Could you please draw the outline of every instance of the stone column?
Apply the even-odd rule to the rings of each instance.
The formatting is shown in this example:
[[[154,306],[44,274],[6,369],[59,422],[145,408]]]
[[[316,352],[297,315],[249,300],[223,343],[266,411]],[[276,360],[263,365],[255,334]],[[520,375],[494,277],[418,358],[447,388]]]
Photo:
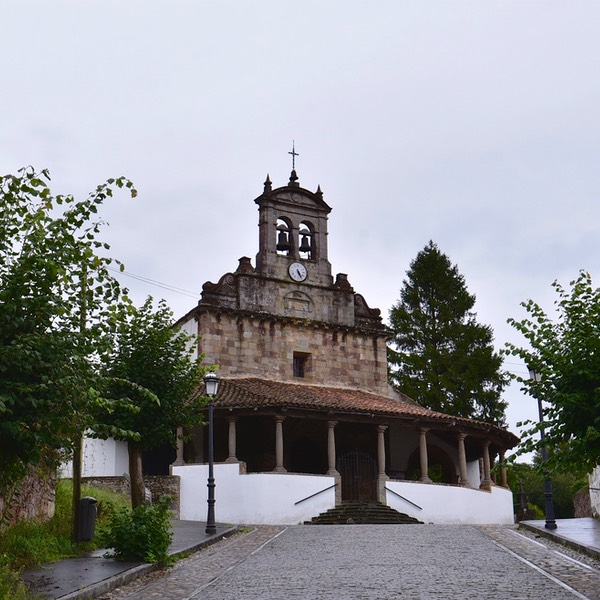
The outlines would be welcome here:
[[[276,426],[276,434],[275,439],[276,445],[275,449],[276,459],[276,465],[274,471],[276,472],[283,473],[287,472],[283,464],[283,427],[282,427],[285,417],[279,415],[274,418]]]
[[[384,435],[388,427],[384,425],[377,426],[378,442],[378,478],[377,482],[378,486],[378,501],[384,504],[386,503],[386,496],[385,483],[389,478],[386,474],[385,438]]]
[[[335,435],[335,426],[337,425],[337,421],[328,421],[328,436],[327,440],[328,458],[328,468],[327,475],[334,476],[339,474],[336,469],[336,458]]]
[[[238,461],[236,454],[236,418],[231,415],[228,419],[228,458],[226,459],[226,463],[237,463]]]
[[[431,483],[432,481],[428,476],[428,459],[427,446],[426,435],[428,431],[428,428],[419,428],[420,442],[419,448],[420,452],[420,468],[421,474],[420,481],[423,483]]]
[[[384,434],[388,427],[383,425],[377,426],[378,440],[378,473],[380,477],[383,476],[387,477],[385,471],[386,466],[385,447],[385,441]]]
[[[501,486],[508,489],[507,474],[505,463],[505,452],[501,451],[499,455],[500,466],[501,480]]]
[[[184,443],[182,438],[183,434],[183,428],[178,426],[177,431],[177,451],[176,460],[172,464],[172,466],[180,466],[184,465]]]
[[[486,440],[483,444],[483,479],[480,484],[480,489],[491,490],[492,483],[490,475],[490,461],[489,450],[490,442]]]
[[[467,471],[466,454],[465,447],[465,439],[467,435],[463,433],[458,433],[458,447],[459,465],[460,471],[459,484],[464,486],[469,487],[470,485],[468,478]]]

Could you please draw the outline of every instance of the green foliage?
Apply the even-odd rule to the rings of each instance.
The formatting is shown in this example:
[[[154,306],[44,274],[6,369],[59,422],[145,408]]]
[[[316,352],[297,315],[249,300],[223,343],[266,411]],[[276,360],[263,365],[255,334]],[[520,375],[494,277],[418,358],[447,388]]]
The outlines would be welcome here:
[[[557,281],[552,285],[559,297],[555,304],[557,313],[555,321],[533,300],[522,303],[528,314],[524,320],[508,319],[509,323],[523,334],[528,344],[527,349],[511,344],[506,344],[506,353],[519,357],[540,375],[540,382],[514,375],[522,385],[521,390],[533,397],[543,401],[543,423],[526,422],[518,424],[528,426],[518,452],[523,453],[541,450],[540,430],[544,427],[545,439],[544,444],[548,451],[547,464],[540,464],[540,469],[581,474],[587,473],[600,463],[600,346],[600,289],[593,289],[591,276],[582,270],[577,280],[570,282],[571,290],[565,290]]]
[[[521,463],[507,464],[507,477],[509,486],[517,501],[521,491],[526,494],[530,507],[536,511],[536,518],[544,518],[545,497],[544,492],[544,483],[545,475],[533,465]],[[587,479],[570,473],[553,474],[551,480],[553,499],[553,504],[556,518],[574,518],[574,507],[573,500],[576,493],[587,486]]]
[[[165,564],[169,562],[167,553],[172,539],[170,504],[172,500],[168,497],[162,497],[154,504],[144,502],[131,511],[123,510],[115,511],[111,516],[111,523],[109,531],[105,537],[106,545],[114,549],[116,557],[125,560],[142,560],[146,562]]]
[[[93,425],[88,407],[99,399],[94,392],[94,357],[102,350],[103,337],[112,320],[113,308],[121,299],[121,288],[108,271],[112,261],[100,254],[109,247],[97,239],[102,222],[96,216],[100,205],[113,194],[113,186],[129,188],[133,197],[136,193],[130,181],[121,178],[99,185],[85,200],[77,201],[73,196],[53,196],[47,183],[50,179],[47,170],[37,174],[31,166],[15,175],[0,176],[0,490],[4,490],[22,476],[30,465],[58,463],[61,452],[78,433]]]
[[[197,339],[172,328],[173,313],[162,299],[155,310],[150,296],[141,308],[134,308],[119,321],[113,335],[113,351],[104,355],[104,373],[110,383],[108,395],[113,398],[128,399],[125,408],[117,406],[107,415],[105,421],[114,427],[139,432],[139,447],[145,451],[167,443],[175,447],[177,442],[176,429],[181,426],[191,426],[200,422],[203,398],[193,396],[201,381],[205,370],[200,364],[202,357],[192,359]],[[138,408],[134,412],[128,408],[129,402]]]
[[[483,420],[498,425],[504,425],[506,404],[500,397],[509,378],[501,371],[502,359],[494,350],[492,328],[477,323],[474,311],[475,297],[467,291],[465,279],[431,240],[411,263],[401,291],[401,299],[390,309],[390,324],[394,334],[392,345],[388,350],[389,376],[392,384],[423,406],[452,415]]]
[[[34,600],[39,599],[39,596],[29,592],[27,588],[20,578],[19,573],[12,570],[12,569],[5,565],[0,564],[0,600]]]

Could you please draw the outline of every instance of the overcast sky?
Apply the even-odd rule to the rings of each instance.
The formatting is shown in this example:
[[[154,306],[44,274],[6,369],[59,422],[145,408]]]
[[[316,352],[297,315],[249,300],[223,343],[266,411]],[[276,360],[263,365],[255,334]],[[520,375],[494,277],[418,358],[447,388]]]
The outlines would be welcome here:
[[[0,173],[10,173],[27,164],[51,170],[54,191],[82,196],[110,176],[126,175],[140,191],[135,201],[123,195],[107,203],[103,216],[110,224],[103,235],[130,273],[200,294],[202,284],[236,268],[240,256],[254,257],[258,249],[257,197],[268,172],[275,187],[287,184],[291,167],[290,147],[295,139],[300,185],[314,191],[319,183],[332,210],[329,222],[329,250],[333,273],[346,272],[356,291],[385,316],[398,297],[409,263],[431,239],[457,264],[476,300],[478,320],[493,327],[498,348],[507,340],[524,343],[505,319],[525,316],[519,302],[532,298],[552,310],[554,279],[566,285],[584,268],[594,277],[598,271],[600,120],[600,3],[596,1],[307,1],[95,0],[3,1],[0,30]],[[138,304],[149,294],[166,298],[178,318],[196,305],[195,298],[123,277]],[[513,386],[507,393],[510,428],[517,433],[516,420],[536,417],[536,403]],[[524,374],[524,366],[509,358],[506,368]]]

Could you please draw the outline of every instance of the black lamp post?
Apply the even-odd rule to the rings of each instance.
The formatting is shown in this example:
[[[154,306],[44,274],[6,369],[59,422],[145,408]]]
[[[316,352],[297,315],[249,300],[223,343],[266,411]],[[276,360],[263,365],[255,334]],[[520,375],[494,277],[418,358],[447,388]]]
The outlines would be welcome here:
[[[545,478],[544,481],[545,512],[546,521],[545,522],[545,528],[550,529],[556,529],[557,525],[555,520],[554,511],[552,491],[551,483],[548,470],[545,468],[544,473]],[[542,400],[538,391],[537,396],[540,427],[541,449],[542,460],[545,464],[547,460],[547,448],[544,442],[545,438],[545,432],[543,424],[543,415]],[[534,369],[528,366],[530,378],[537,384],[541,381],[541,375]]]
[[[208,450],[209,471],[208,480],[208,509],[206,529],[206,534],[216,534],[215,513],[214,509],[215,503],[214,454],[214,430],[213,426],[214,398],[217,394],[219,383],[219,378],[215,372],[207,372],[204,379],[206,394],[209,398],[208,411],[208,427],[209,425]]]

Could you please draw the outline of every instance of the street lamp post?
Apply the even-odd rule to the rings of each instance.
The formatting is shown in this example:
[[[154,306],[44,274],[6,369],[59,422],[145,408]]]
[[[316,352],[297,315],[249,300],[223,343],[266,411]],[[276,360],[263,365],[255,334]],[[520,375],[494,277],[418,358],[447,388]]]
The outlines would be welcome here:
[[[548,470],[544,469],[544,477],[545,514],[546,519],[544,528],[553,530],[557,528],[554,512],[552,488]],[[547,448],[544,442],[545,438],[545,434],[543,416],[542,400],[538,391],[537,396],[540,427],[541,449],[542,462],[545,464],[547,460]],[[530,377],[537,385],[541,380],[541,374],[529,366],[529,373]]]
[[[206,528],[206,534],[216,534],[215,513],[215,490],[214,467],[214,429],[213,424],[214,398],[217,393],[219,385],[219,378],[215,372],[207,372],[204,379],[206,394],[209,398],[208,411],[208,458],[209,464],[208,485],[208,510]]]

